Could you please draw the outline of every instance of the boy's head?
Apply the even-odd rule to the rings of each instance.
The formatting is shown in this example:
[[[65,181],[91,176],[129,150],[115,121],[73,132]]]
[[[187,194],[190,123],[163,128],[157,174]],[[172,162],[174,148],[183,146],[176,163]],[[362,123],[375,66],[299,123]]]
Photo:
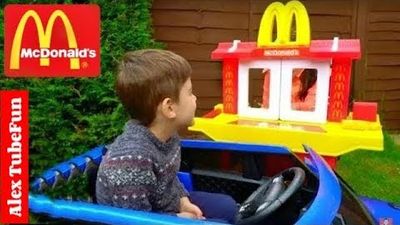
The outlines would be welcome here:
[[[182,57],[172,52],[166,50],[146,49],[126,53],[120,63],[118,75],[116,82],[116,92],[118,96],[131,118],[139,120],[143,125],[147,126],[151,124],[156,117],[156,114],[160,104],[179,104],[182,87],[187,88],[189,81],[191,90],[190,75],[192,71],[188,62]]]

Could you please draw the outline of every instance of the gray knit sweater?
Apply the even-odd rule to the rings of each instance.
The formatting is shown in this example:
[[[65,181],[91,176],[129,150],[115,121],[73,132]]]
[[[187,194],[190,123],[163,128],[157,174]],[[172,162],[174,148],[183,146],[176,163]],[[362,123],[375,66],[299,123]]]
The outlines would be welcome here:
[[[175,135],[166,142],[160,141],[147,127],[140,125],[136,120],[131,120],[126,123],[124,131],[112,144],[106,146],[108,150],[101,163],[98,172],[96,184],[96,196],[99,204],[109,205],[117,207],[168,213],[179,213],[179,198],[189,195],[176,177],[180,164],[180,143],[178,135]]]

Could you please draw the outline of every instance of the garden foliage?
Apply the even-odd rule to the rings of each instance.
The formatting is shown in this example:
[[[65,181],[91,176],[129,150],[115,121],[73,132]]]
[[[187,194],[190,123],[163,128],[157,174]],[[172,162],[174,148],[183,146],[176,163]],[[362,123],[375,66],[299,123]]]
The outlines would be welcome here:
[[[127,118],[121,105],[117,99],[114,90],[114,83],[118,61],[126,51],[147,48],[158,48],[162,45],[152,40],[151,17],[150,12],[151,0],[115,0],[109,1],[103,0],[75,1],[39,0],[31,4],[71,4],[75,3],[88,4],[99,4],[101,11],[101,75],[97,78],[7,78],[1,71],[0,78],[0,90],[9,90],[16,89],[29,90],[30,100],[29,116],[30,132],[30,175],[31,179],[38,176],[45,170],[50,168],[56,164],[71,158],[99,145],[108,143],[120,133]],[[12,0],[1,3],[0,18],[0,30],[3,30],[4,22],[3,11],[6,4],[26,4],[27,1],[19,0]],[[85,188],[76,191],[76,187],[65,187],[55,193],[72,196],[79,196]],[[4,34],[0,31],[0,68],[3,68],[4,57],[3,52]]]

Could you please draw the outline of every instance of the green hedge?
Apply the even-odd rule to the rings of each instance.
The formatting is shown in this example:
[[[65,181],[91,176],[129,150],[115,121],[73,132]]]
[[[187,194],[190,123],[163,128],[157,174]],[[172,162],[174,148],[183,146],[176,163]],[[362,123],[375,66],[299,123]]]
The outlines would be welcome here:
[[[127,118],[122,107],[116,97],[113,88],[117,63],[123,53],[129,50],[148,48],[161,48],[161,44],[157,43],[152,39],[151,18],[150,14],[151,0],[122,1],[91,0],[78,2],[99,4],[101,11],[101,68],[102,74],[97,78],[22,78],[12,79],[6,78],[2,71],[0,77],[0,90],[19,89],[27,89],[30,93],[30,173],[31,179],[58,163],[80,154],[98,145],[107,143],[120,133]],[[71,196],[77,196],[82,193],[83,187],[78,190],[74,187],[66,187],[56,192]],[[1,5],[0,25],[1,31],[4,23],[3,10],[5,5],[11,3],[26,3],[26,1],[20,0],[18,1],[7,1]],[[43,1],[34,1],[34,3],[76,3],[72,1],[66,1],[47,0]],[[0,32],[0,46],[4,43],[3,32]],[[3,49],[0,53],[0,64],[4,61]]]

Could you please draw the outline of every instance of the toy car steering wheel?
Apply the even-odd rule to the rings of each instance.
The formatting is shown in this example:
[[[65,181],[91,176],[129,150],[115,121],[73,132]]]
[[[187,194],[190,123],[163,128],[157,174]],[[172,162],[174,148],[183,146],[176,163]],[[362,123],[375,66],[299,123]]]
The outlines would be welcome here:
[[[283,204],[301,187],[305,179],[305,174],[304,170],[298,167],[292,167],[276,175],[266,183],[262,185],[242,203],[236,218],[236,224],[239,225],[250,224],[254,224],[258,223],[262,221]],[[286,184],[290,182],[290,184]]]

